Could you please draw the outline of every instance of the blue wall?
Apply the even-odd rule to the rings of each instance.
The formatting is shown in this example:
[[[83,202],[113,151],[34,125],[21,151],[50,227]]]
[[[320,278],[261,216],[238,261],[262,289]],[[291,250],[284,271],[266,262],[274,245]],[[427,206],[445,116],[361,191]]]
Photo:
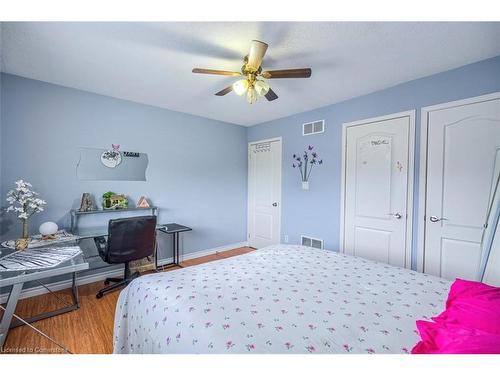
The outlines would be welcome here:
[[[6,191],[16,178],[24,178],[31,181],[49,204],[46,212],[35,217],[32,224],[32,231],[44,220],[55,220],[63,226],[67,225],[69,208],[78,206],[81,193],[89,192],[97,196],[108,190],[126,193],[134,200],[143,195],[150,197],[156,205],[162,207],[161,221],[176,221],[192,225],[196,230],[185,236],[185,253],[243,241],[246,237],[247,142],[279,136],[283,137],[282,238],[288,234],[290,243],[298,243],[301,233],[324,239],[326,248],[337,250],[339,246],[341,135],[342,123],[413,109],[417,109],[416,160],[416,183],[418,178],[420,107],[500,91],[500,56],[473,64],[399,85],[391,88],[322,108],[247,128],[58,86],[2,73],[1,102],[1,151],[0,198],[3,204]],[[77,150],[79,146],[108,147],[111,142],[122,144],[122,149],[148,152],[150,160],[146,182],[79,181],[76,177]],[[303,150],[309,144],[314,144],[325,164],[312,172],[309,192],[300,189],[298,171],[291,168],[291,155]],[[301,123],[319,119],[326,119],[325,134],[302,137]],[[19,235],[19,224],[3,213],[1,238],[11,238]],[[416,184],[414,213],[416,219],[418,188]]]
[[[10,75],[2,74],[1,99],[2,138],[0,156],[2,160],[0,206],[5,206],[5,192],[20,178],[30,181],[48,203],[46,211],[33,217],[30,230],[37,233],[40,222],[54,220],[61,226],[69,226],[69,208],[78,207],[81,194],[86,191],[99,198],[107,190],[128,194],[134,202],[142,195],[149,197],[160,209],[160,222],[178,222],[191,226],[196,230],[184,236],[183,248],[185,253],[246,241],[246,202],[247,180],[246,128],[239,126],[117,99]],[[148,153],[147,182],[107,181],[79,181],[76,172],[80,146],[109,148],[112,142],[120,144],[121,149]],[[10,214],[3,214],[2,238],[16,238],[20,233],[20,223]]]
[[[318,109],[257,125],[248,129],[248,141],[252,141],[279,136],[283,137],[282,214],[282,242],[287,234],[291,243],[299,243],[301,233],[325,240],[325,248],[339,250],[341,154],[342,123],[409,110],[416,109],[416,184],[418,184],[418,172],[420,124],[420,108],[427,106],[500,91],[500,56],[452,70],[405,83],[391,88]],[[312,172],[309,191],[301,191],[298,171],[292,168],[291,154],[301,152],[309,144],[314,145],[325,164]],[[326,124],[326,133],[302,137],[302,123],[325,118]],[[416,185],[414,207],[414,236],[412,264],[416,264],[416,218],[418,206],[418,185]]]
[[[2,167],[3,169],[2,160],[2,154],[1,150],[2,142],[2,79],[3,75],[1,73],[0,75],[0,194],[2,191]],[[0,235],[1,237],[2,229],[2,217],[4,213],[0,210]],[[6,198],[0,196],[0,208],[3,206],[3,199],[5,199]],[[0,26],[0,60],[1,58],[1,24]]]

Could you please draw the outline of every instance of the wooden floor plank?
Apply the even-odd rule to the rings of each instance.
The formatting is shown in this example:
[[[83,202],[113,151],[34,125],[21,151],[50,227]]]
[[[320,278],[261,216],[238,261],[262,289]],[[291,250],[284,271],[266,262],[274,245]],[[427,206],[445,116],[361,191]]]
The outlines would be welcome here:
[[[73,353],[98,354],[112,353],[112,339],[115,308],[119,291],[110,293],[99,299],[95,299],[96,292],[104,286],[103,281],[79,286],[81,308],[75,311],[34,323],[34,326],[57,341],[63,344]],[[3,353],[42,353],[46,354],[63,352],[60,348],[27,326],[21,326],[10,331],[3,349]],[[51,309],[55,309],[61,306],[61,301],[49,294],[42,295],[20,300],[15,313],[22,317],[31,316]],[[181,262],[182,266],[187,267],[247,253],[256,249],[248,247],[243,247]],[[70,289],[58,291],[57,295],[71,304],[71,294]],[[167,272],[176,268],[168,268]]]

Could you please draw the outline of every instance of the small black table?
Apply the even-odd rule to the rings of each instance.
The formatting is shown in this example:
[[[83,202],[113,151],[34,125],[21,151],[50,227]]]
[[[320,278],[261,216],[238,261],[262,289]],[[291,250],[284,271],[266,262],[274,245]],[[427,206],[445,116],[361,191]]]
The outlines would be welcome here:
[[[173,243],[173,262],[163,265],[165,267],[174,266],[183,267],[180,265],[179,242],[179,233],[184,232],[191,231],[192,228],[175,223],[170,223],[166,224],[162,224],[162,227],[158,229],[160,231],[164,233],[172,235]],[[157,260],[158,258],[156,255],[155,260],[156,264],[156,268],[158,268]]]

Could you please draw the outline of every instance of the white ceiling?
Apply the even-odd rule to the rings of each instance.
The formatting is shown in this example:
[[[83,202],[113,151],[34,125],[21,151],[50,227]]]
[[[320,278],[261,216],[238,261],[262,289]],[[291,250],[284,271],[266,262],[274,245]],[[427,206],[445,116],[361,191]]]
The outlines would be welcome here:
[[[2,71],[8,73],[110,96],[247,126],[320,107],[379,90],[410,80],[447,70],[494,56],[500,55],[500,23],[376,23],[370,22],[348,23],[337,22],[319,23],[304,22],[206,23],[134,23],[13,23],[3,22],[2,27]],[[239,71],[252,39],[263,40],[270,45],[263,64],[266,69],[312,67],[312,77],[308,79],[282,79],[268,81],[280,98],[272,103],[262,99],[253,105],[247,104],[244,98],[231,93],[224,97],[217,97],[212,94],[234,82],[235,78],[192,74],[190,69],[197,67]]]

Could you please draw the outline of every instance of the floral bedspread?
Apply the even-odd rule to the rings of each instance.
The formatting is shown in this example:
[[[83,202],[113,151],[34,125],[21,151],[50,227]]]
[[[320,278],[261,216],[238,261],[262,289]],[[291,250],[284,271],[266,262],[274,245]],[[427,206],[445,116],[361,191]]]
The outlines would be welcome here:
[[[416,319],[427,319],[441,312],[451,283],[443,279],[330,251],[300,246],[277,245],[268,247],[243,255],[170,272],[145,275],[135,280],[120,293],[115,315],[114,338],[114,353],[408,353],[418,340],[415,323]]]

